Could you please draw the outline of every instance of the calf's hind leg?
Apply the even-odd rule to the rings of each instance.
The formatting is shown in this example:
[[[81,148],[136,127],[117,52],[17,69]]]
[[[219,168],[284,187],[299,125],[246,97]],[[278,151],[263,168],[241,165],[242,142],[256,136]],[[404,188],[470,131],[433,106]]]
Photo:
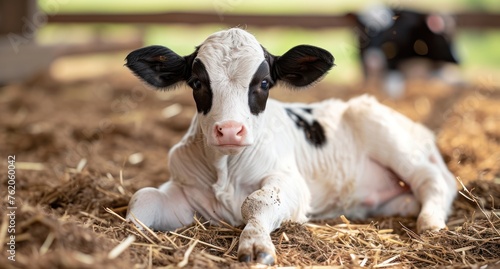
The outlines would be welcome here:
[[[127,219],[131,221],[139,227],[143,227],[134,220],[139,219],[145,226],[155,230],[171,231],[189,224],[193,222],[194,211],[187,201],[184,193],[180,187],[174,182],[170,181],[157,188],[150,188],[152,187],[143,188],[136,192],[131,199],[128,206]]]
[[[446,227],[445,221],[451,209],[452,202],[456,195],[456,184],[455,180],[442,161],[435,143],[434,136],[429,130],[391,109],[378,103],[374,98],[362,97],[349,101],[349,107],[345,113],[345,119],[353,128],[354,132],[362,142],[362,144],[371,158],[395,172],[399,177],[409,185],[415,198],[421,205],[417,223],[418,232],[429,230],[438,230]]]
[[[405,217],[409,216],[413,217],[418,216],[420,209],[420,203],[416,199],[412,193],[404,193],[397,196],[386,202],[371,213],[372,216],[401,216]]]

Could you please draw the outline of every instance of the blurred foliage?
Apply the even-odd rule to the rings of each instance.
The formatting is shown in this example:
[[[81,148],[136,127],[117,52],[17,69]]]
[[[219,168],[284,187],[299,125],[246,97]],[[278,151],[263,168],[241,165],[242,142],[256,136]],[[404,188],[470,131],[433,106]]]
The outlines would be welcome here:
[[[497,0],[462,0],[459,2],[462,2],[466,7],[470,8],[469,10],[479,11],[490,12],[498,12],[500,9],[500,2]]]

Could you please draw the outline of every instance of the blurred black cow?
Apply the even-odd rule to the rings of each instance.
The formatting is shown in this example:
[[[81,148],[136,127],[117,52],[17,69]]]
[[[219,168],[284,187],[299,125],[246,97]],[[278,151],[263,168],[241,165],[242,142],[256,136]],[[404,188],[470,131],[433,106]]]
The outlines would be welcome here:
[[[355,19],[358,25],[355,29],[359,42],[360,55],[366,80],[371,81],[375,78],[383,78],[385,83],[384,88],[391,97],[399,97],[404,91],[405,83],[404,76],[401,70],[415,62],[424,63],[433,71],[438,71],[446,63],[458,64],[458,60],[454,52],[453,37],[455,30],[455,21],[451,16],[439,14],[427,14],[406,10],[396,10],[381,6],[374,6],[356,14],[351,14]],[[424,61],[414,59],[426,59]]]

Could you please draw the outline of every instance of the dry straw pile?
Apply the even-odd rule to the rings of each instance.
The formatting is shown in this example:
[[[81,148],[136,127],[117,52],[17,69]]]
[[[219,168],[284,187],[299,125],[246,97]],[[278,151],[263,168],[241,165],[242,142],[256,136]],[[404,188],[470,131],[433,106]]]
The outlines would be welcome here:
[[[189,123],[189,118],[195,110],[188,91],[178,91],[161,100],[151,91],[135,91],[131,85],[138,82],[132,77],[128,79],[121,76],[65,83],[50,82],[8,86],[1,89],[0,122],[0,151],[17,155],[16,206],[16,262],[7,261],[8,218],[2,213],[0,227],[0,268],[238,268],[247,266],[237,262],[236,253],[241,227],[232,227],[222,222],[217,226],[211,226],[197,218],[195,224],[169,233],[138,229],[123,220],[128,201],[135,190],[145,186],[157,186],[168,178],[166,150],[182,136]],[[365,220],[358,222],[341,218],[318,223],[297,224],[289,222],[271,234],[277,249],[278,267],[301,266],[328,266],[347,268],[487,268],[500,267],[500,145],[500,90],[489,87],[472,87],[456,90],[439,84],[413,85],[404,101],[382,101],[437,130],[440,149],[451,170],[465,182],[448,223],[449,230],[419,235],[415,233],[415,219],[395,217]],[[345,99],[359,90],[320,86],[297,98],[311,101],[326,98],[327,91]],[[162,109],[176,104],[176,113],[162,116]],[[1,175],[2,197],[6,197],[4,190],[7,185],[6,175]],[[0,171],[6,171],[5,162],[1,162]],[[6,210],[7,202],[3,199],[2,212]]]
[[[82,212],[71,204],[82,196],[99,197],[106,185],[96,184],[91,177],[79,174],[68,184],[44,195],[38,200],[63,207],[63,214],[24,202],[17,220],[19,233],[17,237],[19,250],[16,263],[6,262],[6,268],[175,268],[179,267],[194,268],[238,268],[246,265],[237,263],[236,252],[241,227],[233,227],[222,222],[217,226],[211,226],[197,218],[194,225],[169,233],[140,230],[124,220],[122,216],[123,208],[90,209]],[[373,219],[366,224],[356,224],[342,218],[325,223],[310,223],[304,224],[288,223],[271,234],[276,247],[280,267],[295,266],[329,265],[340,268],[366,267],[371,268],[421,268],[449,266],[453,268],[479,268],[483,265],[500,265],[500,218],[498,210],[494,209],[493,201],[500,201],[500,185],[492,182],[477,182],[464,189],[454,205],[454,212],[449,221],[449,230],[419,235],[413,232],[414,219],[396,218]],[[5,238],[6,217],[3,219],[1,239]],[[120,189],[117,181],[113,189]],[[2,247],[6,248],[3,240]]]

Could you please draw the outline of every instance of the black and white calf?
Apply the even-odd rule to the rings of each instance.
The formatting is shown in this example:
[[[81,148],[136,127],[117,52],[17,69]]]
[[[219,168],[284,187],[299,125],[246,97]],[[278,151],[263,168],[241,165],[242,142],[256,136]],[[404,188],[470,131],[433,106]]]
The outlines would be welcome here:
[[[358,37],[360,55],[365,78],[371,82],[381,76],[384,80],[384,89],[391,97],[400,97],[404,91],[405,78],[421,71],[431,71],[440,79],[451,82],[458,82],[456,78],[452,76],[454,72],[444,72],[451,69],[449,64],[457,64],[458,60],[455,50],[454,38],[455,32],[455,19],[448,15],[436,13],[423,13],[411,10],[391,9],[385,6],[376,5],[368,7],[357,14],[350,14],[355,20],[358,26],[355,30]]]
[[[187,83],[192,89],[198,112],[194,117],[186,135],[169,153],[171,179],[158,188],[144,188],[135,193],[130,202],[127,218],[133,221],[135,217],[151,228],[158,230],[172,230],[191,223],[196,213],[208,220],[223,220],[233,225],[246,225],[240,237],[238,255],[240,261],[274,264],[275,250],[269,234],[286,220],[304,222],[310,219],[332,218],[343,214],[353,219],[376,215],[418,215],[417,225],[420,232],[445,228],[445,221],[456,192],[455,179],[444,164],[430,131],[400,114],[380,104],[373,97],[363,96],[348,101],[330,100],[312,104],[284,103],[268,98],[269,90],[278,83],[297,89],[309,86],[320,79],[333,66],[334,58],[324,49],[306,45],[296,46],[281,56],[275,56],[266,51],[252,35],[242,29],[230,29],[212,34],[190,55],[182,57],[165,47],[153,46],[136,50],[127,56],[127,66],[139,77],[149,84],[160,89],[170,89],[181,83]]]

